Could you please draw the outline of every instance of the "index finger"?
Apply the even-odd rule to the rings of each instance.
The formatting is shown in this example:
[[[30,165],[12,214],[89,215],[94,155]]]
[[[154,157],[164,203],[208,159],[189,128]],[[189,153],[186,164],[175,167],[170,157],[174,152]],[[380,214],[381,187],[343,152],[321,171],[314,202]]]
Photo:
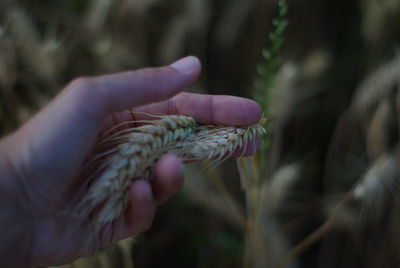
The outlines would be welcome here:
[[[223,125],[242,126],[251,125],[257,123],[260,119],[262,115],[262,111],[260,105],[253,100],[240,97],[221,95],[211,95],[188,93],[181,93],[168,100],[134,108],[132,112],[143,112],[151,114],[177,114],[190,116],[196,119],[196,121],[202,124]],[[135,115],[135,119],[141,119],[147,116],[137,113]]]

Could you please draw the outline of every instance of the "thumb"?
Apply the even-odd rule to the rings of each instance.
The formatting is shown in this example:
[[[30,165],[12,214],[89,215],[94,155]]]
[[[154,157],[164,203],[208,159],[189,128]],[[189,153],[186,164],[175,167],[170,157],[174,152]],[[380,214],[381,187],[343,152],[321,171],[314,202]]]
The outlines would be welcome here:
[[[172,97],[181,91],[195,80],[199,75],[201,67],[199,61],[196,57],[190,56],[178,61],[168,66],[157,68],[150,68],[90,78],[80,78],[74,81],[67,87],[66,92],[73,100],[76,109],[82,109],[82,115],[89,114],[95,118],[102,119],[108,114],[141,105],[163,100]]]

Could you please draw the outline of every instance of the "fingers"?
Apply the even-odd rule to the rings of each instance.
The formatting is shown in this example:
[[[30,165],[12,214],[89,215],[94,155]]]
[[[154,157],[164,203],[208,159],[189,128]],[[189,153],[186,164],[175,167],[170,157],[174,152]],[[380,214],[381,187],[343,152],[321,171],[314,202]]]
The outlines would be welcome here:
[[[140,180],[135,182],[131,187],[129,192],[130,198],[130,206],[127,212],[124,224],[120,227],[123,227],[116,232],[116,237],[113,238],[113,242],[137,234],[141,233],[149,229],[152,223],[156,210],[157,204],[160,204],[164,202],[178,191],[182,185],[183,179],[182,164],[179,158],[170,154],[162,157],[159,161],[156,167],[156,177],[151,184],[147,181]]]
[[[137,234],[145,231],[149,229],[153,220],[156,211],[157,203],[154,197],[150,183],[146,181],[140,180],[132,185],[129,192],[130,198],[130,208],[128,212],[126,221],[130,234]]]
[[[78,109],[82,111],[82,115],[88,115],[93,118],[103,119],[105,115],[115,112],[141,105],[166,99],[173,96],[181,91],[195,80],[199,76],[201,67],[199,60],[192,56],[180,60],[168,66],[157,68],[150,68],[90,78],[81,78],[74,81],[69,85],[67,91],[63,95],[69,95],[75,100],[71,109]]]
[[[203,124],[224,125],[244,126],[254,124],[258,122],[262,115],[261,107],[255,101],[241,97],[217,95],[207,95],[187,93],[182,93],[169,100],[156,103],[135,108],[132,112],[145,112],[151,114],[180,114],[194,117],[198,122]],[[242,148],[238,148],[231,156],[236,157],[253,155],[259,149],[259,139],[251,141]],[[147,116],[139,113],[134,113],[135,119],[139,120]]]
[[[153,192],[158,204],[162,204],[173,195],[176,194],[181,187],[183,183],[183,177],[182,164],[181,160],[177,157],[171,154],[167,154],[162,157],[159,161],[156,167],[155,174],[156,172],[156,177],[152,183],[153,187]]]
[[[260,106],[255,101],[248,99],[239,97],[219,95],[209,95],[186,93],[182,93],[169,100],[135,108],[134,111],[139,111],[154,114],[179,114],[193,117],[200,123],[205,124],[242,126],[254,124],[260,120],[262,113]],[[145,116],[138,113],[134,115],[136,119],[140,119]]]

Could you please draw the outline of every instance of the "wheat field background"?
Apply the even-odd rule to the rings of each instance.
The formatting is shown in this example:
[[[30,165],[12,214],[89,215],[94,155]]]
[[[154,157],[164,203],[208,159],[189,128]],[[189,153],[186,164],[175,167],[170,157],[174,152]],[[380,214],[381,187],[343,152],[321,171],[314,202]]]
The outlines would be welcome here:
[[[262,51],[270,51],[276,42],[270,35],[277,27],[272,21],[279,16],[280,8],[276,0],[23,0],[0,0],[0,134],[5,135],[15,129],[51,100],[64,85],[74,78],[165,64],[188,54],[196,55],[203,62],[203,76],[187,91],[253,97],[259,89],[254,81],[263,82],[269,135],[264,141],[264,152],[252,158],[227,161],[212,170],[198,163],[187,166],[185,188],[159,210],[151,230],[135,239],[124,241],[101,252],[93,258],[80,260],[66,267],[300,267],[400,267],[400,164],[399,137],[400,111],[400,58],[398,51],[400,40],[400,0],[287,0],[288,12],[281,18],[289,24],[279,37],[283,40],[274,59],[262,55]],[[267,74],[258,71],[260,66],[273,71]]]

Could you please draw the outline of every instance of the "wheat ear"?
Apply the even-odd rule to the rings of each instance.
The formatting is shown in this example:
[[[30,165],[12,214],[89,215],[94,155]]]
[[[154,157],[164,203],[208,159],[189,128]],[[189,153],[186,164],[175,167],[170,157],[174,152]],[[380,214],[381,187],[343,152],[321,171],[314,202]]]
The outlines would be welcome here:
[[[109,150],[95,161],[100,168],[100,176],[89,184],[89,189],[76,207],[82,217],[90,216],[95,232],[99,232],[102,228],[115,221],[124,214],[128,202],[127,191],[132,182],[140,178],[150,179],[156,162],[164,153],[171,152],[182,158],[184,162],[199,160],[211,159],[218,163],[228,157],[236,150],[247,146],[250,141],[265,134],[265,129],[260,124],[244,127],[235,127],[204,125],[200,125],[191,117],[179,115],[161,116],[160,120],[152,120],[149,124],[120,131],[110,137],[106,137],[98,143],[108,146],[117,144],[115,148]]]

